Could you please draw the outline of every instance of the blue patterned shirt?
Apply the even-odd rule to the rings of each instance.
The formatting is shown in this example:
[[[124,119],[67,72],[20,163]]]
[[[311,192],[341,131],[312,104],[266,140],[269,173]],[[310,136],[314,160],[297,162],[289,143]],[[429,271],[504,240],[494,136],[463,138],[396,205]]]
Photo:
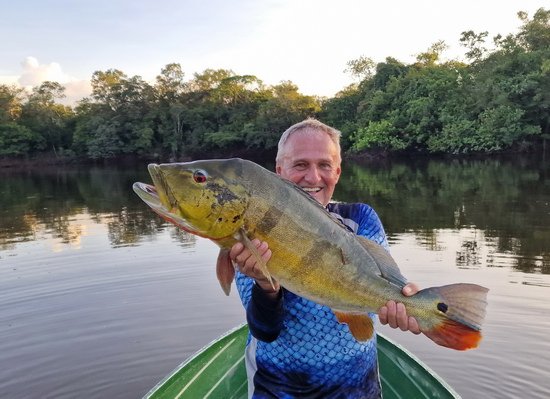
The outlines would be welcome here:
[[[282,289],[276,302],[267,298],[261,289],[255,285],[254,280],[238,272],[236,282],[241,299],[246,310],[250,332],[245,354],[249,391],[249,397],[258,399],[277,398],[340,398],[344,399],[367,398],[381,398],[381,391],[379,378],[375,336],[366,342],[358,342],[351,334],[347,325],[339,323],[331,309]],[[326,208],[355,233],[366,237],[388,248],[385,232],[376,212],[366,204],[331,203]]]

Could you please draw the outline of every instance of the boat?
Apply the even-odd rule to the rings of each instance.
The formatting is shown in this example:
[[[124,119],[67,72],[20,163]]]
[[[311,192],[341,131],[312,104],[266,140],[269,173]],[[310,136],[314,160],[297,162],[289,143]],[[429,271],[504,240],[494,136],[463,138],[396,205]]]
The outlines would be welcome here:
[[[145,399],[222,399],[246,399],[248,389],[244,358],[244,349],[248,334],[248,326],[244,324],[233,329],[200,350],[163,379],[144,396]],[[384,399],[461,398],[458,394],[440,377],[424,363],[403,347],[381,334],[377,334],[377,343],[381,384]]]

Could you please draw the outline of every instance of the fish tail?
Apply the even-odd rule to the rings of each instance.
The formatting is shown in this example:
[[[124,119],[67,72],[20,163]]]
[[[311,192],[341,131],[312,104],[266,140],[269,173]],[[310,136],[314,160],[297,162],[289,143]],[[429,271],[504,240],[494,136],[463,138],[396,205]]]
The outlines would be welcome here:
[[[471,328],[453,320],[445,319],[430,330],[422,332],[438,345],[457,350],[467,350],[476,348],[481,340],[482,336],[480,331]]]
[[[434,304],[438,315],[437,322],[425,330],[421,328],[424,333],[437,344],[457,350],[463,350],[472,349],[477,347],[482,337],[481,332],[481,328],[486,312],[487,300],[486,300],[488,289],[474,284],[453,284],[440,287],[435,287],[424,290],[429,296],[436,295],[437,299]]]

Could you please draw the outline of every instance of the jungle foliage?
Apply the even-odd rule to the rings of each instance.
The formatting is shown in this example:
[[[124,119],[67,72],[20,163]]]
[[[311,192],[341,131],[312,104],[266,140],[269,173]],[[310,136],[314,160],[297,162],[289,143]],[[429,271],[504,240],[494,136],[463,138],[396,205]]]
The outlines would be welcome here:
[[[517,13],[522,24],[516,34],[494,36],[490,50],[486,32],[464,31],[460,38],[467,61],[441,61],[446,44],[438,41],[427,50],[418,54],[416,62],[405,64],[391,57],[378,64],[366,56],[350,61],[347,70],[360,81],[343,89],[331,99],[300,94],[298,87],[289,80],[270,87],[254,75],[238,75],[227,69],[208,69],[187,80],[180,64],[167,64],[152,84],[138,76],[130,77],[120,70],[96,71],[91,78],[92,94],[73,108],[55,102],[64,96],[64,87],[57,82],[45,82],[28,93],[15,86],[0,85],[0,157],[28,157],[44,153],[100,159],[129,155],[150,156],[173,160],[205,154],[242,154],[275,150],[280,135],[288,126],[307,117],[315,117],[343,131],[343,150],[356,153],[369,152],[446,153],[457,154],[513,150],[534,151],[544,146],[550,137],[550,10],[541,8],[531,18],[524,12]]]

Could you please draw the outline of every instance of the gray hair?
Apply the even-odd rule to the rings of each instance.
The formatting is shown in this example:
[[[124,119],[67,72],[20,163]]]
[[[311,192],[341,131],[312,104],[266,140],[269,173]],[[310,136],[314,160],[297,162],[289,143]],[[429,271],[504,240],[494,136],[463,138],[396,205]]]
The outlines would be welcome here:
[[[284,156],[285,145],[291,135],[297,132],[303,131],[318,132],[326,133],[336,146],[340,158],[341,151],[340,142],[341,132],[338,130],[325,124],[314,118],[310,118],[295,124],[290,127],[282,134],[278,144],[278,150],[276,158],[276,164],[279,164]]]

